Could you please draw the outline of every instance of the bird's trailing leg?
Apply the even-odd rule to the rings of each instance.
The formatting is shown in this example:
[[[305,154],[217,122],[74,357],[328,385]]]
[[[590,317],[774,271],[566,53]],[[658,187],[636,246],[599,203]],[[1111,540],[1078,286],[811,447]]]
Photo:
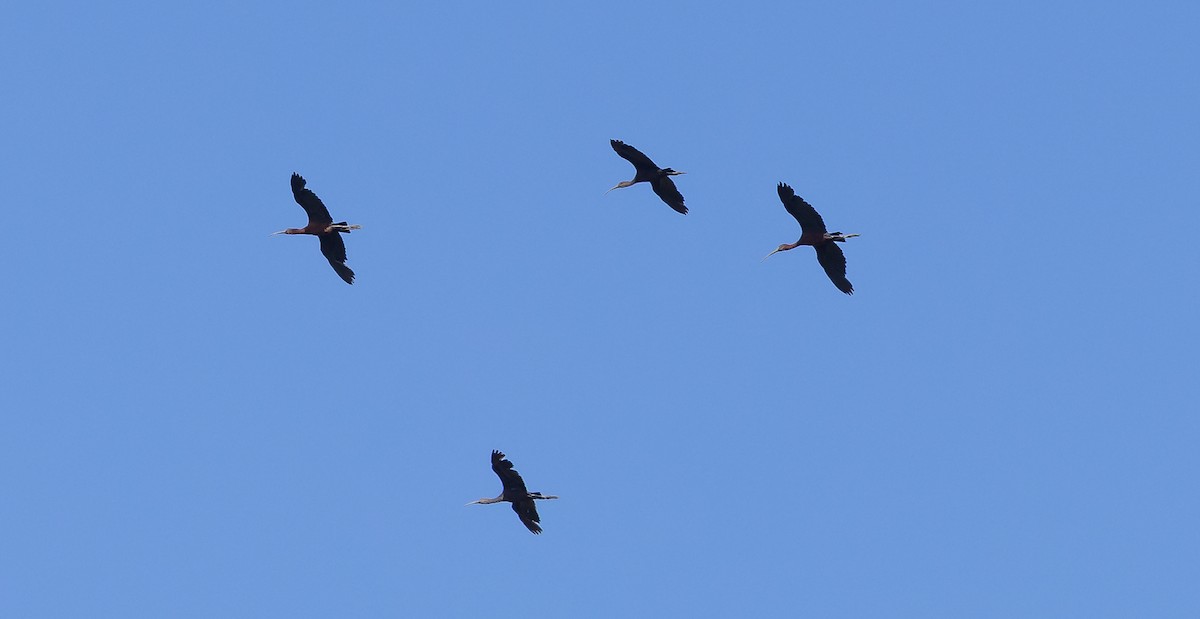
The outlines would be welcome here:
[[[340,222],[329,225],[324,231],[325,233],[338,232],[348,233],[353,230],[361,229],[362,225],[349,225],[345,222]]]
[[[534,499],[545,499],[543,500],[557,499],[560,497],[552,495],[544,495],[539,492],[530,492],[528,494],[529,498]]]
[[[827,233],[824,235],[826,240],[830,240],[838,242],[844,242],[848,239],[860,236],[860,234],[845,234],[838,232],[831,233]]]

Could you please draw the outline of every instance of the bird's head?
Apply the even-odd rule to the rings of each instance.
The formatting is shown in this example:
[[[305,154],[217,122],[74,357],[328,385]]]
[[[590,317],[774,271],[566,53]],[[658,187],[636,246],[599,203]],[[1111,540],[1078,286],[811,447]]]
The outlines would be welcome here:
[[[788,250],[794,248],[786,244],[782,244],[774,250],[765,256],[762,260],[764,261],[772,255],[779,252]]]
[[[632,181],[622,181],[604,193],[612,192],[610,191],[620,188],[625,188],[629,187],[633,185]]]

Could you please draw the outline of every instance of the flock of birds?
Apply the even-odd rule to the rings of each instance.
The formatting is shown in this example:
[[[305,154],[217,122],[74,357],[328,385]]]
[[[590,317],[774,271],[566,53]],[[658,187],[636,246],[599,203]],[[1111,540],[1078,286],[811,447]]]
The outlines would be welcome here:
[[[800,223],[802,234],[795,243],[780,245],[766,257],[804,245],[813,246],[819,263],[835,286],[844,293],[853,295],[853,286],[846,277],[846,258],[837,244],[860,235],[829,232],[820,214],[787,184],[781,182],[776,189],[785,209]],[[309,221],[304,228],[289,228],[272,234],[309,234],[319,237],[321,251],[336,273],[348,284],[353,284],[355,274],[345,263],[347,259],[345,245],[341,236],[362,227],[343,222],[335,222],[320,198],[306,186],[306,180],[294,172],[290,180],[294,199],[307,213]],[[528,491],[523,480],[503,453],[494,450],[491,455],[492,468],[502,482],[502,493],[494,498],[482,498],[467,505],[509,502],[524,525],[534,534],[541,534],[540,520],[535,504],[536,500],[555,499],[559,497]],[[624,188],[643,182],[649,183],[660,199],[678,213],[687,214],[684,198],[670,177],[686,173],[667,168],[661,168],[639,150],[619,140],[609,140],[613,150],[636,168],[634,179],[620,182],[609,190]]]
[[[853,286],[846,277],[846,260],[841,248],[835,244],[860,235],[828,231],[820,214],[787,184],[779,183],[778,194],[786,209],[800,224],[802,231],[801,237],[796,243],[780,245],[768,255],[805,245],[814,247],[820,264],[836,287],[845,294],[853,294]],[[354,273],[346,264],[346,249],[340,235],[362,227],[344,222],[334,223],[328,210],[320,199],[306,187],[306,180],[294,172],[290,181],[294,197],[307,214],[310,222],[303,228],[290,228],[272,234],[309,234],[318,236],[322,252],[337,274],[348,284],[352,284],[355,277]],[[610,140],[611,146],[618,155],[631,163],[636,171],[634,178],[617,184],[608,191],[647,182],[664,203],[680,214],[687,214],[684,198],[670,177],[686,173],[667,168],[661,168],[639,150],[619,140]]]

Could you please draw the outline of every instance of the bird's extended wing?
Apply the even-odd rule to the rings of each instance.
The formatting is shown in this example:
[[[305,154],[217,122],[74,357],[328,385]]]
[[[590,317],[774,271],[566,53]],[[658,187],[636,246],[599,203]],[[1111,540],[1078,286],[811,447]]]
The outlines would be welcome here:
[[[682,214],[687,214],[688,210],[684,203],[684,199],[674,183],[669,176],[662,176],[651,182],[653,191],[668,205],[676,211]]]
[[[291,176],[291,186],[296,202],[307,212],[310,222],[316,223],[332,223],[332,217],[322,201],[310,190],[306,188],[306,180],[296,173]]]
[[[354,272],[344,264],[346,259],[345,245],[340,233],[336,232],[318,235],[322,253],[327,259],[337,274],[348,284],[352,284],[355,277]]]
[[[814,247],[819,262],[830,279],[839,290],[847,294],[853,294],[853,287],[846,277],[846,260],[843,252],[836,242],[830,241]]]
[[[536,509],[535,501],[531,499],[513,501],[512,508],[517,514],[524,525],[534,534],[540,534],[542,530],[539,524],[540,518]]]
[[[659,167],[645,155],[637,149],[618,140],[610,140],[611,146],[618,155],[633,164],[640,171],[645,170],[652,172],[659,170]]]
[[[491,458],[493,471],[495,472],[502,482],[505,496],[525,497],[529,494],[522,478],[514,468],[512,463],[506,459],[505,455],[501,452],[493,450]],[[514,501],[514,510],[516,505]],[[536,509],[534,513],[536,517]]]
[[[788,184],[778,183],[778,194],[787,211],[801,224],[803,234],[816,233],[825,233],[827,229],[820,214],[812,206],[799,196],[795,195],[794,191]]]

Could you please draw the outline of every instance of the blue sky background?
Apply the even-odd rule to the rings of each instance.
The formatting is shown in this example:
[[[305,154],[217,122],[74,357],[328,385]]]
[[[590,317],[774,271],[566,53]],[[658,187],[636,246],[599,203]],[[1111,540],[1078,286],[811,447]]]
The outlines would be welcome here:
[[[469,4],[27,3],[8,6],[0,23],[7,268],[0,473],[0,615],[7,617],[701,616],[924,617],[1195,617],[1200,615],[1197,370],[1200,7],[1194,3],[970,2]],[[838,294],[807,248],[759,259],[800,232],[774,195],[780,180],[813,203],[833,229],[863,234],[845,245],[855,296]],[[311,238],[266,236],[306,222],[287,185],[297,170],[337,217],[365,227],[346,238],[355,286],[340,282]],[[532,488],[563,497],[540,506],[545,534],[530,536],[507,506],[462,506],[500,490],[488,462],[490,449],[505,450]],[[677,216],[643,185],[603,194],[634,171],[608,147],[621,138],[674,169],[692,214]]]

